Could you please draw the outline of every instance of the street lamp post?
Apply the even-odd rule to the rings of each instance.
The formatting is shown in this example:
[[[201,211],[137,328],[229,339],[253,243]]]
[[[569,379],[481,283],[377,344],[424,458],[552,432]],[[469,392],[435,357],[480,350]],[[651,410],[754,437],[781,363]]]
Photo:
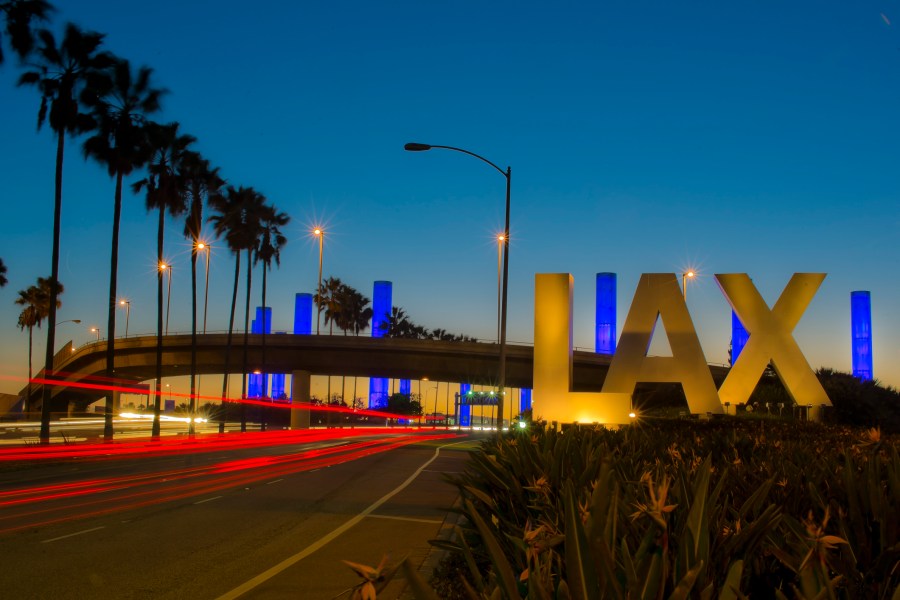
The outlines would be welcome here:
[[[205,263],[205,281],[204,302],[203,325],[203,333],[206,334],[207,322],[208,294],[211,246],[203,242],[198,242],[197,248],[201,251],[205,251],[206,256]]]
[[[505,219],[505,224],[503,234],[503,267],[501,293],[499,356],[498,414],[500,415],[500,425],[498,429],[498,435],[502,435],[502,420],[505,391],[506,365],[506,333],[508,294],[508,266],[510,227],[510,201],[511,179],[511,167],[507,167],[505,171],[494,163],[483,157],[470,151],[456,147],[415,143],[411,142],[404,145],[404,150],[417,152],[430,150],[434,148],[450,150],[470,155],[488,164],[506,178]]]
[[[683,297],[686,302],[687,279],[693,279],[697,274],[692,270],[690,270],[682,274],[682,279]]]
[[[318,278],[318,282],[316,290],[317,308],[316,334],[320,334],[321,308],[321,295],[323,258],[324,240],[324,231],[320,228],[315,228],[313,231],[313,235],[317,237],[319,242]]]
[[[171,299],[172,277],[172,264],[161,263],[159,266],[160,270],[166,272],[168,278],[167,291],[166,312],[165,331],[165,335],[168,335],[168,329]]]
[[[100,329],[97,327],[93,327],[89,329],[91,330],[90,331],[96,334],[96,341],[99,342],[100,338]]]
[[[122,299],[124,300],[120,300],[120,305],[125,307],[126,311],[126,320],[125,337],[128,338],[128,333],[130,317],[130,309],[131,301]]]
[[[497,318],[497,338],[498,344],[500,337],[501,308],[502,288],[502,253],[505,236],[501,234],[497,236],[498,246],[498,271],[497,269],[498,277],[498,292],[497,299],[498,297]]]

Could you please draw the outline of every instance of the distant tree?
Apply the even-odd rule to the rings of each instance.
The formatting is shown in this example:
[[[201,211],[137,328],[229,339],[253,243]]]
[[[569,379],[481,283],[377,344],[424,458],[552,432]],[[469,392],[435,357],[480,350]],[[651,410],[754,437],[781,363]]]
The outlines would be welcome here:
[[[84,142],[84,154],[106,167],[109,174],[115,181],[108,315],[108,336],[106,360],[106,377],[114,377],[116,296],[117,290],[119,227],[121,218],[123,178],[145,164],[150,156],[146,125],[146,116],[160,110],[160,99],[164,91],[151,86],[152,70],[144,66],[135,73],[127,60],[117,59],[107,73],[91,78],[89,93],[82,96],[92,109],[92,115],[97,125],[97,132]],[[106,398],[104,437],[111,440],[113,434],[112,421],[112,397],[109,393]]]
[[[6,276],[7,272],[7,268],[5,264],[1,258],[0,260],[0,287],[4,287],[8,284],[8,280]]]
[[[341,319],[340,313],[342,308],[341,301],[341,295],[345,287],[340,278],[330,277],[320,285],[314,300],[317,306],[323,307],[325,315],[325,324],[329,326],[329,334],[333,334],[334,325]]]
[[[49,316],[51,302],[56,302],[56,309],[62,304],[58,298],[63,292],[63,284],[52,285],[52,279],[39,277],[36,284],[18,292],[19,296],[15,301],[16,305],[24,306],[18,318],[18,326],[21,330],[28,329],[29,340],[28,347],[28,382],[23,406],[26,413],[30,410],[31,388],[31,382],[33,375],[32,355],[33,351],[33,327],[40,327],[42,321]]]
[[[32,29],[33,22],[46,20],[49,14],[55,10],[51,4],[43,0],[7,0],[0,3],[0,13],[4,15],[5,25],[3,31],[8,39],[11,48],[20,58],[24,58],[32,52],[34,41],[34,33]],[[0,65],[5,59],[3,48],[5,40],[0,36]]]
[[[387,403],[386,412],[402,415],[419,416],[423,415],[423,409],[421,403],[408,394],[395,393],[388,398]]]

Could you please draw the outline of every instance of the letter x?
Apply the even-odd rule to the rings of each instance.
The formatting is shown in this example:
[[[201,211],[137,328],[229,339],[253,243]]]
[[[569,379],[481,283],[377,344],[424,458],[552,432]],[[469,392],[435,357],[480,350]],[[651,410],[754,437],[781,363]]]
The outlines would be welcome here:
[[[800,405],[831,405],[828,397],[792,335],[794,329],[825,277],[825,273],[795,273],[771,310],[770,310],[747,274],[715,274],[718,284],[740,320],[750,335],[746,344],[719,390],[720,401],[737,405],[747,402],[770,360],[790,396]]]

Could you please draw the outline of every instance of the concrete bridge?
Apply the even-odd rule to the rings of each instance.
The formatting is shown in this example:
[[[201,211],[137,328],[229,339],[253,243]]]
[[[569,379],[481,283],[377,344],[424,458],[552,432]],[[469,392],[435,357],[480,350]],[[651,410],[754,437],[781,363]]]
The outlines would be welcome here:
[[[248,372],[289,373],[302,371],[317,375],[402,378],[470,383],[477,385],[497,385],[499,345],[495,343],[461,342],[321,335],[267,334],[265,338],[265,366],[263,362],[263,334],[250,334],[248,338]],[[55,370],[61,374],[61,382],[53,386],[51,412],[65,412],[71,402],[76,411],[103,397],[105,392],[77,387],[83,383],[97,383],[97,377],[105,377],[106,341],[98,341],[76,348],[69,343],[57,355]],[[156,335],[115,339],[115,379],[138,383],[155,379]],[[574,351],[574,391],[599,391],[612,356],[580,351]],[[190,334],[164,336],[162,351],[162,377],[191,375],[191,338]],[[222,374],[224,369],[227,334],[197,334],[197,375]],[[506,386],[513,388],[532,388],[533,346],[507,345]],[[242,372],[243,354],[243,333],[233,335],[229,359],[229,373]],[[31,405],[35,410],[41,406],[43,385],[32,384]],[[724,367],[711,366],[714,378],[720,382],[728,370]],[[43,378],[43,371],[35,377]]]

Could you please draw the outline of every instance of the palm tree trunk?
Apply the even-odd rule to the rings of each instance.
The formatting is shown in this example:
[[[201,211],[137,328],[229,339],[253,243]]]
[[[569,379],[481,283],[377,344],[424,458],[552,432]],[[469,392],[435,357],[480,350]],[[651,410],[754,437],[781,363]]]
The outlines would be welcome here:
[[[227,394],[229,371],[230,351],[232,342],[234,322],[236,309],[236,302],[239,284],[240,262],[240,249],[235,254],[235,272],[232,299],[225,355],[224,360],[224,370],[222,386],[222,405],[223,416],[220,422],[220,432],[223,431],[225,418],[224,411],[224,404]]]
[[[191,420],[189,423],[189,434],[193,434],[195,429],[194,420],[197,405],[196,394],[197,330],[197,287],[196,274],[197,252],[197,238],[192,239],[191,262],[192,315],[191,344],[190,390],[189,415]]]
[[[247,273],[245,315],[243,345],[242,380],[241,426],[241,432],[246,432],[246,404],[242,401],[246,399],[247,393],[247,384],[249,331],[250,313],[252,269],[251,257],[251,249],[247,249],[247,260],[248,264]]]
[[[111,254],[107,335],[108,335],[106,357],[106,375],[108,383],[112,383],[115,376],[114,360],[115,356],[115,336],[116,314],[117,279],[118,252],[122,197],[121,198],[123,174],[118,171],[116,178]],[[110,391],[106,394],[104,424],[104,439],[111,442],[113,435],[113,409],[114,393]]]
[[[56,162],[54,197],[54,217],[52,253],[50,303],[48,315],[47,341],[45,355],[44,380],[48,379],[53,375],[54,367],[53,363],[54,357],[56,322],[58,268],[60,249],[61,213],[63,165],[65,134],[64,128],[58,132]],[[50,401],[50,387],[46,382],[43,386],[41,413],[41,425],[39,437],[42,443],[49,443]],[[30,392],[28,399],[30,401]]]
[[[162,371],[162,347],[163,325],[163,271],[160,267],[163,263],[165,208],[161,205],[159,209],[157,244],[158,248],[157,271],[158,278],[157,293],[157,340],[156,349],[154,417],[150,436],[156,438],[160,436],[161,387]]]

